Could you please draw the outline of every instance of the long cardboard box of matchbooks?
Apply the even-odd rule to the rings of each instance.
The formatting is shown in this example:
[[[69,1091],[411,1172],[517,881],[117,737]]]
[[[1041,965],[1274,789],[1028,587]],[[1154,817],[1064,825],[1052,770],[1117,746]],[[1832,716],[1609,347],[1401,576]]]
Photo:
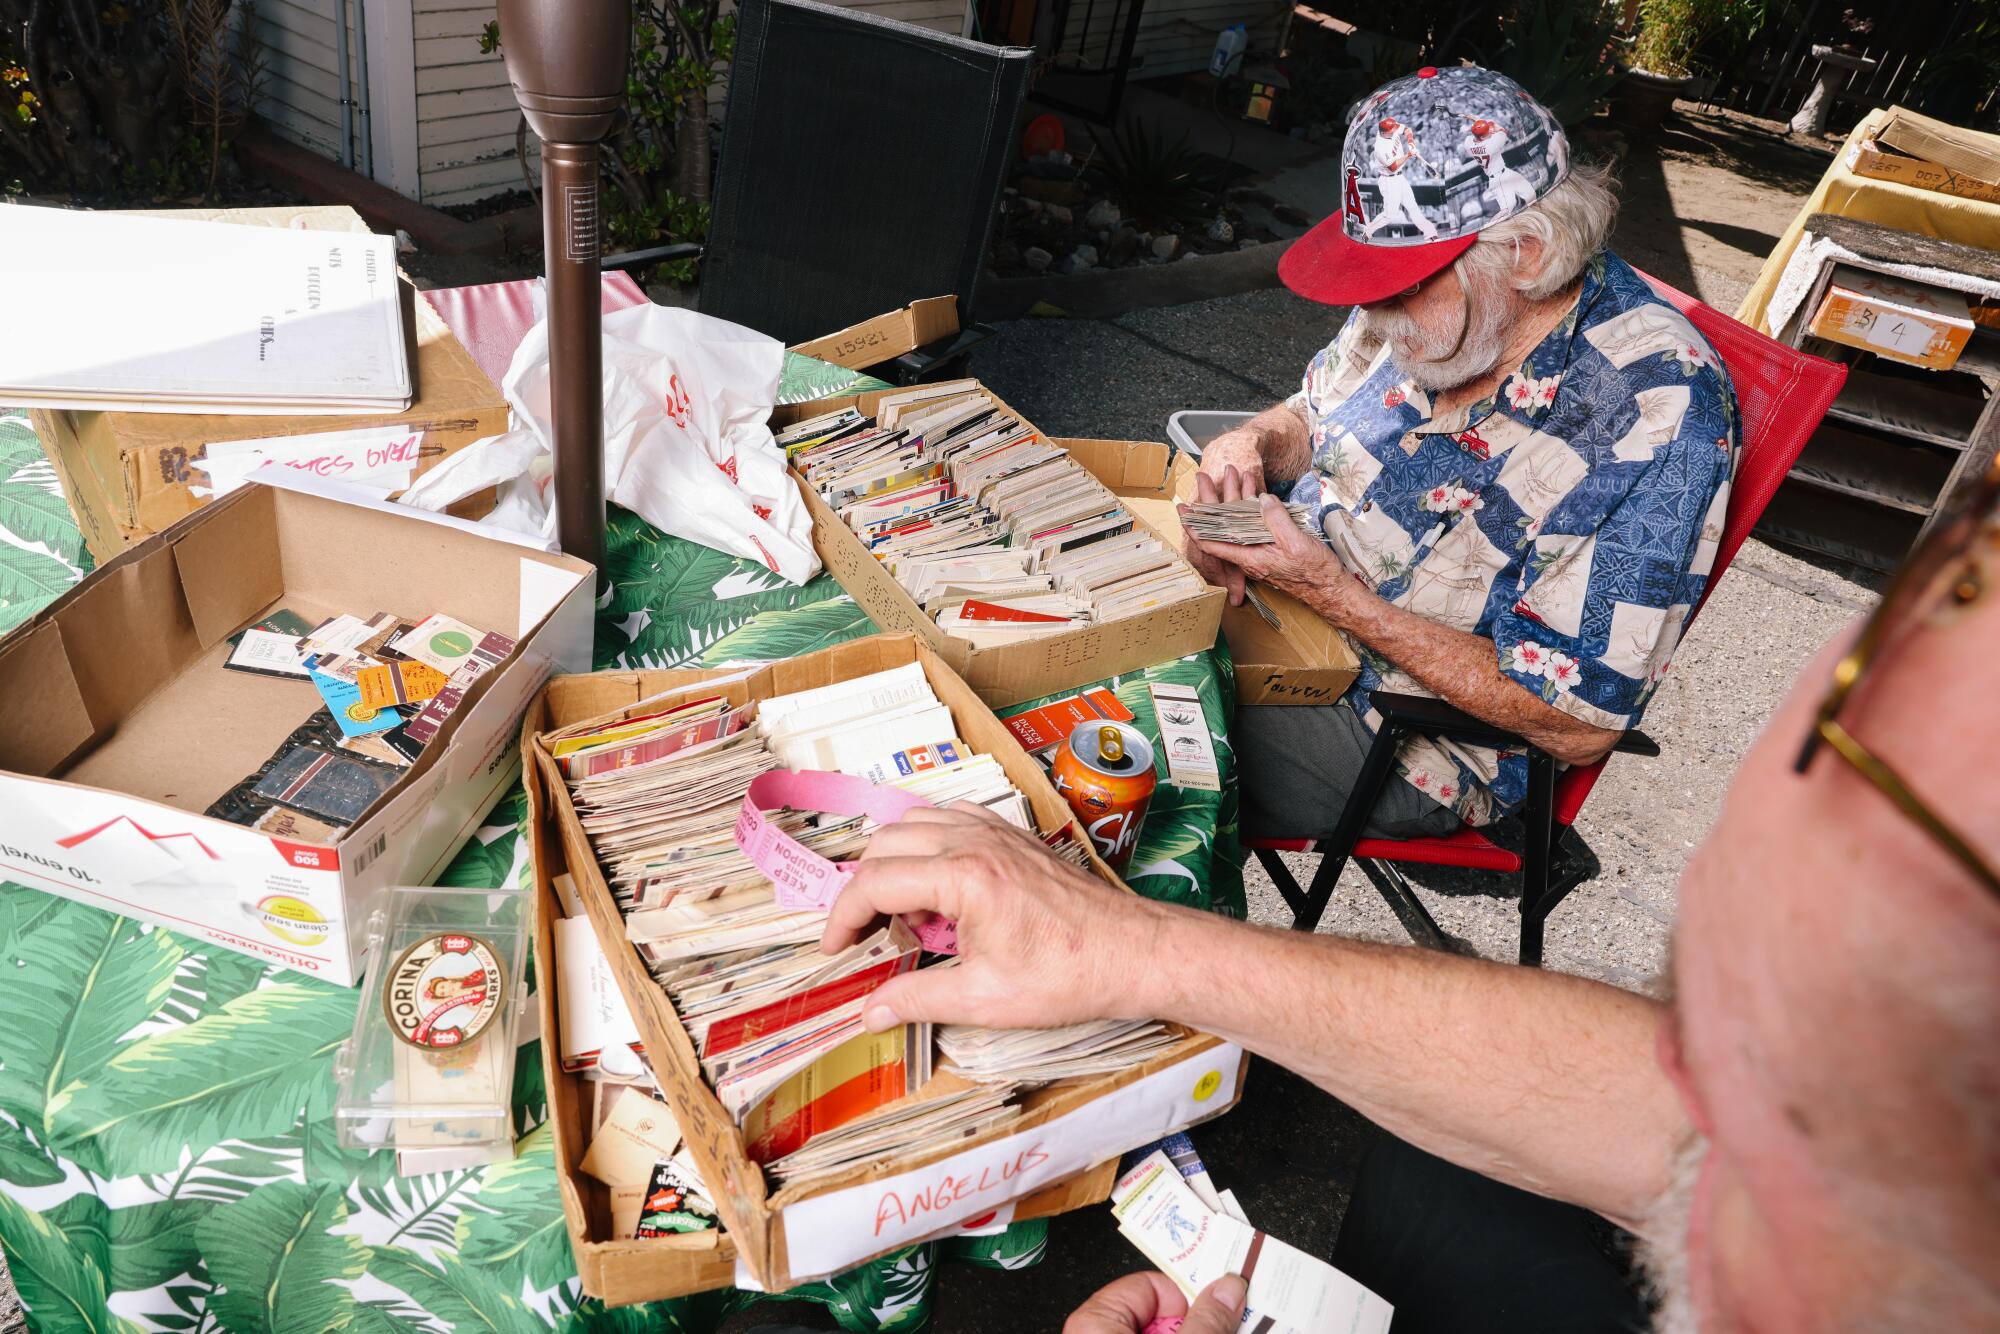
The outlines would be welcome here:
[[[1180,557],[1177,547],[1115,494],[1120,486],[1144,488],[1166,479],[1166,452],[1136,458],[1052,440],[978,381],[967,380],[826,399],[778,409],[771,419],[813,515],[815,548],[829,571],[883,629],[919,635],[989,705],[1004,706],[1204,650],[1214,643],[1225,599]]]
[[[556,942],[575,935],[567,917],[537,937],[556,999],[543,1005],[557,1035],[549,1073],[565,1206],[587,1290],[613,1301],[644,1300],[713,1284],[732,1245],[746,1282],[777,1291],[962,1226],[1069,1209],[1105,1198],[1115,1155],[1234,1105],[1246,1065],[1236,1046],[1150,1020],[1028,1031],[911,1024],[873,1035],[860,1024],[866,996],[888,976],[948,962],[953,933],[938,919],[891,922],[834,957],[817,948],[841,864],[859,855],[875,825],[915,802],[971,801],[1115,884],[1043,772],[945,660],[911,635],[880,635],[764,667],[724,673],[602,673],[551,681],[523,731],[537,891],[545,910],[585,917],[643,1052],[643,1070],[589,1067],[613,1038],[569,1032],[566,1003],[598,1004],[564,972],[591,963]]]
[[[0,643],[0,878],[135,917],[344,985],[361,976],[369,899],[382,885],[431,884],[517,774],[519,720],[550,675],[590,664],[593,573],[585,563],[477,535],[463,523],[364,498],[343,502],[321,493],[339,488],[289,477],[279,486],[249,484],[107,562]]]
[[[525,829],[535,870],[536,926],[532,937],[535,976],[551,980],[536,992],[559,1193],[583,1292],[614,1306],[666,1299],[756,1281],[740,1264],[733,1236],[719,1225],[672,1231],[653,1226],[639,1236],[656,1154],[676,1155],[683,1146],[657,1140],[628,1167],[606,1150],[660,1132],[630,1109],[655,1107],[636,1028],[566,868],[554,820],[541,815],[539,799]],[[1002,1206],[968,1216],[947,1232],[968,1236],[1000,1231],[1010,1224],[1075,1209],[1107,1197],[1117,1162],[1110,1160]],[[692,683],[740,674],[713,670],[657,673]],[[546,695],[525,722],[530,734],[548,725]],[[538,791],[530,769],[529,790]]]
[[[938,510],[928,498],[947,478],[931,478],[924,467],[885,472],[902,462],[881,465],[841,492],[838,474],[829,479],[798,442],[815,440],[816,422],[854,418],[846,429],[868,450],[867,423],[911,391],[888,391],[782,410],[774,419],[788,445],[815,522],[815,545],[828,568],[880,626],[922,635],[992,705],[1003,706],[1198,651],[1213,643],[1218,623],[1231,648],[1239,704],[1318,706],[1337,700],[1358,675],[1359,660],[1345,637],[1303,604],[1267,586],[1257,590],[1262,605],[1228,606],[1222,591],[1201,585],[1189,566],[1173,558],[1185,596],[1160,598],[1117,617],[1084,616],[1035,586],[975,582],[1013,576],[1004,561],[1040,564],[1019,572],[1070,593],[1100,568],[1114,578],[1135,566],[1168,564],[1158,552],[1147,555],[1145,533],[1165,553],[1178,553],[1184,537],[1176,504],[1193,499],[1196,462],[1156,442],[1033,437],[1061,458],[1028,459],[1029,469],[1086,473],[1101,491],[1070,481],[1085,510],[1113,502],[1130,516],[1109,515],[1073,550],[1042,555],[1033,529],[1011,532],[1004,551],[961,547],[904,564],[894,548],[898,521],[921,533]],[[968,620],[966,611],[983,603],[984,615],[1038,618],[1023,637],[1007,622]],[[1003,420],[1019,415],[982,387]],[[1004,520],[1011,498],[1002,497],[991,504]],[[1056,508],[1054,526],[1075,513]],[[948,392],[977,382],[928,387]],[[971,496],[947,498],[967,509]],[[871,517],[887,508],[888,524]],[[981,449],[992,439],[974,436]]]

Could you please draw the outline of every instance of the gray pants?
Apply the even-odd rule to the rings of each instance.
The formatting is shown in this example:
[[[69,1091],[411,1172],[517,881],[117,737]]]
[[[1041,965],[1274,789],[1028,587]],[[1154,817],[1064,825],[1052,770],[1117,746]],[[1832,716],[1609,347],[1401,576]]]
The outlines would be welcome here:
[[[1332,836],[1373,740],[1345,700],[1331,706],[1249,706],[1237,708],[1231,734],[1241,786],[1241,830],[1246,836],[1319,839]],[[1394,769],[1362,833],[1379,838],[1437,837],[1456,831],[1462,823],[1457,815],[1408,783]]]

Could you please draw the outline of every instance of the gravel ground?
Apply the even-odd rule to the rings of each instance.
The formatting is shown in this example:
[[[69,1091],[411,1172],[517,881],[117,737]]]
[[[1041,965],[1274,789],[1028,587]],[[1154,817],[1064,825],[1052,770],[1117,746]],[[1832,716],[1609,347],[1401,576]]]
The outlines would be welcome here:
[[[0,1253],[0,1334],[24,1334],[27,1328],[24,1315],[9,1271],[4,1253]]]

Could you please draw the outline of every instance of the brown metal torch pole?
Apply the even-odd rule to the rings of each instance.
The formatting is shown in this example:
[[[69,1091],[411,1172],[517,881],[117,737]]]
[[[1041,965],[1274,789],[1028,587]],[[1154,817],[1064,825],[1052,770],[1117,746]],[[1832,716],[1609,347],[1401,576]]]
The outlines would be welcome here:
[[[597,144],[544,143],[542,150],[543,202],[549,336],[551,409],[556,439],[553,487],[560,544],[565,553],[589,562],[598,569],[600,588],[604,581],[605,511],[603,471],[601,310],[599,256],[599,148]]]
[[[499,19],[508,77],[526,120],[543,143],[543,211],[549,333],[551,409],[556,437],[553,487],[561,549],[596,566],[604,584],[605,507],[603,482],[601,308],[599,249],[599,145],[612,126],[624,96],[631,24],[629,0],[498,0]]]

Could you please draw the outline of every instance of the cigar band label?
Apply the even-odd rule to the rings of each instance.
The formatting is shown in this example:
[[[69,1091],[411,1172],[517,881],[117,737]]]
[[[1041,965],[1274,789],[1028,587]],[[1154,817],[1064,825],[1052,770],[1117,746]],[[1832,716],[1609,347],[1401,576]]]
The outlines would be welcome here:
[[[391,965],[383,994],[385,1016],[393,1033],[403,1042],[429,1051],[462,1047],[478,1038],[496,1017],[504,997],[505,981],[496,950],[487,942],[470,934],[447,933],[422,938],[405,949]]]

